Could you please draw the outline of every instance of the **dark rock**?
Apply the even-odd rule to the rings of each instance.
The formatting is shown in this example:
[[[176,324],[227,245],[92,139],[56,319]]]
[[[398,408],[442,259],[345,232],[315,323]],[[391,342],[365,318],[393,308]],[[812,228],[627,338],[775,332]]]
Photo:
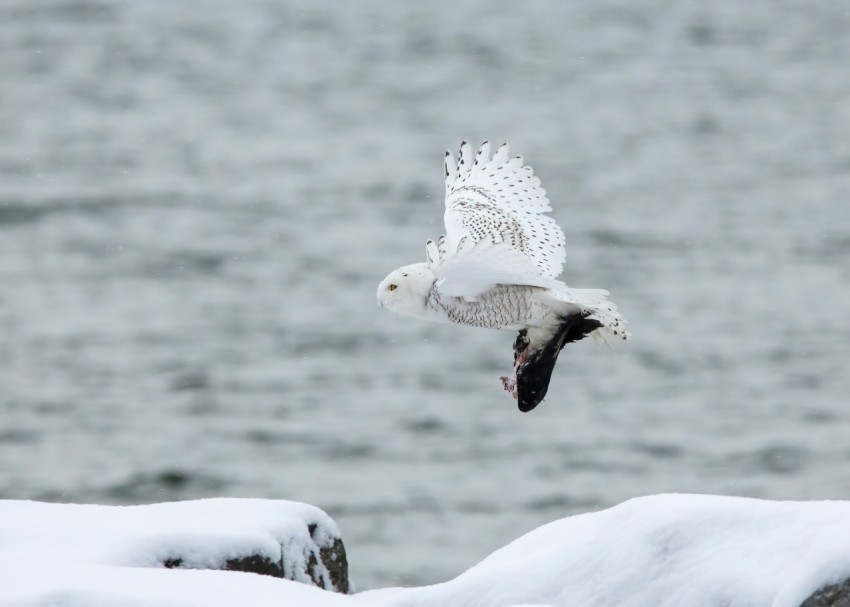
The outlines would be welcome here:
[[[326,590],[347,594],[352,590],[348,576],[348,566],[345,548],[341,538],[332,536],[315,524],[308,524],[312,545],[305,546],[304,558],[295,563],[286,562],[286,552],[281,545],[281,557],[279,561],[275,561],[261,554],[251,554],[226,560],[220,568],[224,570],[253,573],[304,582],[306,574],[313,584]],[[180,556],[172,556],[161,562],[163,566],[170,569],[196,569],[207,568],[192,563]]]
[[[267,558],[259,555],[250,555],[250,556],[232,559],[227,560],[223,568],[229,571],[237,571],[254,573],[276,577],[284,577],[284,570],[281,562],[274,562]]]
[[[827,586],[817,591],[799,606],[801,607],[850,607],[850,580],[846,580],[840,583]]]
[[[327,571],[330,580],[330,587],[320,584],[321,576],[317,569],[318,563],[313,559],[309,561],[307,571],[316,584],[330,590],[347,594],[352,591],[348,577],[348,565],[346,551],[341,538],[333,538],[329,545],[322,545],[316,538],[317,525],[309,525],[311,535],[319,546],[319,559]]]

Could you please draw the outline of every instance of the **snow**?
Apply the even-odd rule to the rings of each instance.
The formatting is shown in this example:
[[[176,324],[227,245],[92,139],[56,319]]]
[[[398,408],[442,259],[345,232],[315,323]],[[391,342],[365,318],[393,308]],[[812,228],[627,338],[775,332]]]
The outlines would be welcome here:
[[[65,589],[71,581],[73,593],[82,592],[78,579],[89,579],[93,588],[112,593],[112,587],[99,578],[123,576],[173,580],[168,570],[157,571],[149,568],[162,568],[165,561],[179,559],[181,568],[208,569],[224,568],[226,561],[256,555],[266,557],[273,563],[286,562],[288,574],[296,581],[313,584],[306,567],[311,556],[320,563],[318,550],[340,535],[333,519],[318,508],[302,503],[277,500],[241,499],[209,499],[203,500],[136,506],[114,506],[55,504],[26,501],[0,500],[0,572],[17,571],[16,584],[0,587],[0,598],[7,599],[9,592],[31,592],[43,583],[28,587],[30,582],[47,578]],[[89,572],[79,578],[66,573],[81,568]],[[165,583],[187,584],[179,581]]]
[[[797,607],[819,587],[850,578],[850,502],[777,502],[731,497],[683,495],[658,495],[631,500],[608,510],[566,518],[538,528],[501,549],[450,582],[419,588],[390,588],[346,596],[291,581],[246,573],[155,568],[164,556],[176,550],[194,563],[212,566],[261,545],[270,551],[289,541],[310,539],[301,535],[306,522],[317,523],[336,534],[334,523],[320,510],[303,504],[261,500],[213,500],[131,507],[77,506],[0,501],[0,568],[5,582],[0,586],[0,605],[27,607],[38,605],[224,606],[307,605],[318,607],[518,607],[523,606],[620,607]]]
[[[96,565],[76,565],[49,568],[12,566],[1,565],[3,583],[0,587],[0,604],[4,607],[31,607],[40,606],[61,607],[221,607],[243,606],[248,607],[280,607],[285,605],[319,607],[353,607],[350,595],[337,594],[304,584],[257,574],[223,571],[137,568]]]
[[[327,538],[340,536],[334,521],[320,509],[303,503],[275,500],[218,498],[203,500],[135,506],[111,506],[45,503],[28,501],[0,500],[0,554],[23,558],[32,558],[141,567],[156,567],[169,558],[180,558],[186,568],[219,568],[229,559],[260,554],[276,562],[281,561],[281,544],[293,559],[301,558],[301,549],[314,543],[307,526],[314,525]]]
[[[631,500],[609,510],[562,519],[539,528],[508,545],[450,582],[425,588],[374,593],[375,604],[387,607],[411,607],[428,605],[485,607],[535,603],[569,606],[672,607],[688,606],[761,607],[796,607],[818,588],[850,575],[850,502],[776,502],[730,497],[679,495],[660,495]]]

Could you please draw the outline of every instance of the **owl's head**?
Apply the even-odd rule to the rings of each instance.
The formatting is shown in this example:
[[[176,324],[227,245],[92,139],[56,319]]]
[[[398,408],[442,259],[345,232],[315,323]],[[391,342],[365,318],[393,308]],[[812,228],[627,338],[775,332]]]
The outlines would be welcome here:
[[[426,263],[417,263],[399,268],[390,273],[378,286],[376,297],[379,305],[397,313],[410,316],[426,316],[425,302],[429,292],[436,279],[435,275]]]

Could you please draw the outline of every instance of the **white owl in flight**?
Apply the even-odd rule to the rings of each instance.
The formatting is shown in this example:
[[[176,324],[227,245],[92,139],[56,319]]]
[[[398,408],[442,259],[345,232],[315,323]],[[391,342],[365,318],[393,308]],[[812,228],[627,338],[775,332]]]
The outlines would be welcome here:
[[[520,331],[514,345],[514,376],[501,378],[505,389],[514,395],[522,412],[533,410],[545,397],[555,362],[564,345],[591,335],[609,344],[615,339],[628,339],[624,321],[604,289],[571,289],[558,279],[566,257],[564,232],[547,213],[552,209],[538,178],[520,156],[508,157],[508,144],[501,145],[491,159],[489,142],[484,142],[475,155],[465,140],[460,147],[458,163],[448,150],[445,159],[445,235],[426,243],[426,262],[403,266],[393,271],[378,285],[377,303],[396,313],[437,322],[448,322],[479,327]]]

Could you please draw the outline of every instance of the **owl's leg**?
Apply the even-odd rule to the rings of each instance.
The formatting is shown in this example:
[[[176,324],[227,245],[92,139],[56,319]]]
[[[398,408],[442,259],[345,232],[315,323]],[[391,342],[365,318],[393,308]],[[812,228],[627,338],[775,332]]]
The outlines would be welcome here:
[[[527,338],[527,329],[520,330],[516,339],[513,346],[514,352],[514,362],[516,363],[520,355],[524,354],[527,349],[530,345],[530,343]]]
[[[521,329],[513,345],[514,353],[514,371],[511,377],[500,377],[504,389],[512,394],[515,400],[518,398],[517,375],[518,370],[527,364],[530,358],[535,354],[535,350],[531,345],[527,338],[527,329]]]

